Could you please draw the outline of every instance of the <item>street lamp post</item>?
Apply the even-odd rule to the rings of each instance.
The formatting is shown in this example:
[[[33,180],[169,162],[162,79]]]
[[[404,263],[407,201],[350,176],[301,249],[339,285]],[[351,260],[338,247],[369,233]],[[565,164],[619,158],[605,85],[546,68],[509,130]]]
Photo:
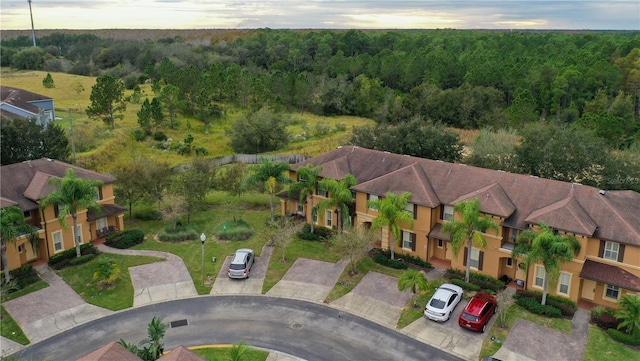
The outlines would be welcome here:
[[[202,284],[204,287],[204,246],[206,238],[206,236],[203,232],[200,237],[202,249]]]

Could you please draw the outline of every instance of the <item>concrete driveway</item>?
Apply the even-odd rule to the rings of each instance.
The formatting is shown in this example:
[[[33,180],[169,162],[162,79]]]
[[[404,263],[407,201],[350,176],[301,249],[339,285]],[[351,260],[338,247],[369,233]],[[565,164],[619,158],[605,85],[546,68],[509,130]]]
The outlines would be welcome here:
[[[227,256],[215,280],[210,295],[236,295],[240,294],[257,295],[261,295],[265,276],[273,250],[273,247],[265,245],[262,249],[260,256],[256,256],[248,279],[230,279],[227,275],[227,271],[233,256]]]
[[[298,258],[279,282],[266,293],[266,295],[275,297],[290,298],[320,303],[323,303],[326,298],[337,282],[349,260],[344,259],[336,263],[320,261],[302,258]]]

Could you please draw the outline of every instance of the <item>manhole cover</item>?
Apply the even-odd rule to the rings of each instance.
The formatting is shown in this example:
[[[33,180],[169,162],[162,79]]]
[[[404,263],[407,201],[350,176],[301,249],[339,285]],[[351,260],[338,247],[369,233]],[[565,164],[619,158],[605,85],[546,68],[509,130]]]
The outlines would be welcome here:
[[[293,323],[290,327],[294,330],[301,330],[303,327],[303,325],[299,323]]]
[[[170,322],[170,327],[173,328],[184,326],[187,326],[188,324],[188,323],[186,319],[181,319],[183,320],[179,320]]]

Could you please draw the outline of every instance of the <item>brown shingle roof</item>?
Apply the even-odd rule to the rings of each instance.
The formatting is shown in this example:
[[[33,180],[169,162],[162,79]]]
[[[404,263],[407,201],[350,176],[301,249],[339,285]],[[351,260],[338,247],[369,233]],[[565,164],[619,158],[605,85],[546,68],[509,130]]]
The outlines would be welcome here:
[[[139,358],[120,344],[114,341],[109,343],[82,357],[77,359],[77,361],[139,361],[142,359]]]
[[[453,204],[474,198],[478,198],[480,204],[480,208],[483,213],[490,214],[506,218],[512,215],[516,209],[515,205],[513,204],[504,190],[497,182],[470,193],[461,196],[452,202]]]
[[[508,215],[512,204],[515,209],[502,224],[506,226],[525,230],[529,223],[544,221],[557,229],[574,233],[589,234],[596,238],[640,246],[640,193],[629,191],[608,191],[601,194],[600,190],[594,187],[518,174],[383,152],[351,146],[344,146],[292,166],[293,170],[308,163],[327,167],[327,172],[320,175],[342,178],[349,173],[354,175],[358,181],[357,189],[364,190],[369,185],[378,191],[388,189],[397,192],[432,188],[440,204],[451,205],[460,199],[473,194],[489,194],[490,200],[481,203],[481,210],[487,214]],[[403,177],[383,177],[385,185],[370,181],[411,166],[413,170],[422,168],[425,177],[412,176],[412,180],[421,184],[414,184]],[[566,221],[556,222],[556,214],[562,214]],[[550,212],[544,215],[543,208]],[[406,176],[410,173],[398,173]]]
[[[194,352],[190,350],[184,346],[180,345],[173,350],[158,359],[158,361],[206,361],[206,359],[200,356]]]
[[[51,98],[46,96],[31,92],[21,89],[4,86],[0,86],[0,101],[11,106],[27,111],[35,115],[39,113],[40,109],[38,106],[32,104],[33,101],[50,100]],[[15,114],[11,113],[7,116],[11,118],[16,116]]]
[[[616,286],[629,290],[640,292],[640,278],[621,268],[607,264],[598,262],[588,259],[584,264],[580,274],[581,278],[593,280],[599,282]]]
[[[95,180],[99,180],[107,184],[115,182],[115,178],[111,176],[101,174],[73,165],[61,161],[44,158],[17,163],[0,167],[0,197],[7,199],[16,203],[18,207],[24,211],[37,209],[38,205],[37,201],[47,195],[53,190],[47,183],[48,179],[52,176],[63,178],[65,174],[66,170],[70,168],[74,169],[79,178]]]

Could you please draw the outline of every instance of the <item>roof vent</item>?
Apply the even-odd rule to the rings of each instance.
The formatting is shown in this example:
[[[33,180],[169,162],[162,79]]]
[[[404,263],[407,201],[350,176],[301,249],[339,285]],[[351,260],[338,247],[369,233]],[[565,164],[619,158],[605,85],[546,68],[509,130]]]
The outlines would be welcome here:
[[[601,195],[605,195],[606,191],[601,189],[599,191],[600,196]]]

